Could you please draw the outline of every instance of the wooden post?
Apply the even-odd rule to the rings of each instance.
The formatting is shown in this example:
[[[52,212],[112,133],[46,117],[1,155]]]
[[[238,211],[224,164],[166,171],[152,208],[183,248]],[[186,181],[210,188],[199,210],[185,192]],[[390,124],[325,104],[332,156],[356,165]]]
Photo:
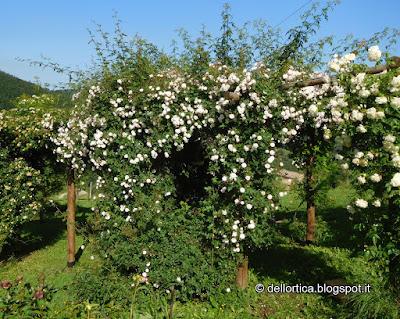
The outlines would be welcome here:
[[[92,186],[93,182],[91,181],[90,180],[89,187],[89,200],[93,199],[92,198]]]
[[[314,193],[313,185],[314,177],[312,171],[312,166],[314,159],[312,155],[308,160],[306,175],[306,185],[307,189],[306,190],[307,212],[307,225],[306,242],[309,244],[314,242],[315,238],[315,212]]]
[[[173,284],[172,288],[171,297],[170,308],[169,319],[172,319],[173,317],[173,311],[174,295],[174,291],[175,289]]]
[[[307,227],[306,240],[307,244],[313,243],[315,239],[315,197],[314,180],[313,169],[315,161],[315,157],[313,148],[315,144],[315,132],[313,128],[309,126],[307,130],[309,139],[307,147],[306,172],[306,191],[307,213]]]
[[[243,260],[239,265],[238,270],[236,277],[236,282],[239,288],[243,288],[243,289],[247,288],[248,284],[248,261],[244,259]]]
[[[67,236],[68,248],[67,267],[72,268],[75,263],[75,185],[74,170],[70,167],[67,168],[68,190],[68,199],[67,222]]]

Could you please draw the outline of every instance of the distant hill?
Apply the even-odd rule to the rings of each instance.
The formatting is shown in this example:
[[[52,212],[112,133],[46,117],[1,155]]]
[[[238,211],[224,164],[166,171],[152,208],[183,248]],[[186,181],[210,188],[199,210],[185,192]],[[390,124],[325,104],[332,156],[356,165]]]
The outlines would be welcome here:
[[[15,99],[23,94],[32,95],[36,94],[37,95],[45,93],[61,94],[61,101],[59,107],[68,107],[72,105],[71,101],[72,93],[66,90],[62,90],[52,91],[48,89],[43,88],[38,85],[18,78],[2,71],[0,71],[0,109],[9,109],[13,107],[11,100]]]
[[[39,87],[39,86],[27,81],[25,81],[2,71],[0,71],[0,109],[9,109],[13,107],[11,101],[25,93],[25,94],[30,95],[42,93],[48,93],[48,90]]]

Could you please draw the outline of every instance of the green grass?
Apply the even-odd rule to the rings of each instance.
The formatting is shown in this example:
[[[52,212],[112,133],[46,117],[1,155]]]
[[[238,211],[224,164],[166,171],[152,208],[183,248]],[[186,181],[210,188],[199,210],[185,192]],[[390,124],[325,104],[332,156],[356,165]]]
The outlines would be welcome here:
[[[354,232],[346,207],[354,193],[350,185],[344,183],[337,188],[330,190],[322,203],[317,206],[316,235],[316,244],[308,246],[304,244],[306,222],[305,205],[298,197],[295,190],[288,190],[288,196],[282,198],[281,208],[275,219],[280,221],[277,225],[276,245],[262,249],[249,256],[249,288],[220,295],[207,302],[190,302],[185,304],[175,303],[174,312],[176,318],[342,318],[346,317],[363,318],[362,314],[368,314],[364,318],[395,318],[396,314],[381,316],[395,309],[395,300],[391,297],[372,264],[368,263],[362,254],[360,244],[350,238]],[[66,234],[66,224],[63,216],[55,210],[50,210],[44,223],[36,221],[26,225],[25,232],[35,239],[22,245],[19,250],[4,257],[0,271],[0,280],[13,280],[23,274],[26,281],[37,287],[37,278],[42,272],[45,276],[46,283],[57,288],[53,302],[73,301],[72,290],[68,290],[76,275],[97,267],[99,263],[97,257],[93,261],[89,243],[83,252],[78,249],[85,241],[79,234],[76,238],[76,249],[81,255],[75,267],[71,269],[66,268],[67,245]],[[329,296],[318,294],[269,293],[256,293],[254,288],[257,283],[262,283],[266,287],[272,284],[301,285],[317,285],[333,279],[342,279],[353,285],[368,283],[372,284],[373,294],[352,297],[352,308]],[[149,313],[154,312],[154,318],[167,318],[169,303],[168,295],[158,299],[151,295]],[[90,213],[90,201],[79,200],[77,210],[77,220],[82,223]],[[62,212],[66,211],[66,201],[57,201]],[[108,281],[116,280],[114,274],[109,274]],[[150,298],[144,295],[140,298]]]
[[[51,211],[45,218],[45,222],[33,221],[25,225],[23,232],[22,243],[19,243],[17,251],[8,251],[1,262],[0,275],[0,281],[7,280],[11,281],[20,276],[24,275],[24,281],[37,285],[38,276],[43,273],[47,284],[61,288],[66,286],[71,282],[73,274],[88,266],[92,262],[90,256],[90,249],[85,249],[76,266],[72,269],[67,269],[67,244],[66,223],[63,216],[59,212]],[[89,202],[78,202],[77,212],[76,216],[78,221],[82,221],[88,212]],[[76,251],[79,252],[81,246],[84,242],[84,238],[78,234],[76,236]],[[67,206],[62,202],[60,204],[61,211],[65,212]],[[23,241],[29,234],[31,239],[28,241]]]

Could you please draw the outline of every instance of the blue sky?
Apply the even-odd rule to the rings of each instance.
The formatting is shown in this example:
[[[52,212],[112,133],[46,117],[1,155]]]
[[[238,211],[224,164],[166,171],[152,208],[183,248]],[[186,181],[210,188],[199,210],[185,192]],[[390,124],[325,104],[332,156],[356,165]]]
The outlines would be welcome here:
[[[193,36],[197,36],[204,23],[207,31],[215,35],[219,34],[223,4],[229,1],[236,25],[241,26],[244,22],[261,18],[266,20],[270,25],[275,26],[305,4],[304,8],[279,25],[283,31],[287,31],[299,23],[300,14],[311,7],[312,2],[307,4],[308,0],[285,0],[281,1],[271,0],[210,0],[196,1],[190,0],[148,1],[128,0],[67,0],[61,1],[51,0],[1,0],[0,5],[0,69],[25,80],[35,82],[35,76],[40,78],[40,82],[54,84],[68,80],[65,76],[17,61],[17,57],[24,59],[40,60],[42,54],[63,66],[79,67],[83,69],[91,63],[91,58],[95,53],[92,45],[87,44],[90,39],[87,28],[94,30],[93,20],[102,25],[105,31],[112,32],[114,27],[113,10],[117,10],[123,31],[130,36],[138,34],[158,46],[168,49],[173,39],[177,39],[176,29],[183,27]],[[320,37],[333,34],[340,38],[350,33],[354,34],[357,38],[369,38],[376,32],[388,27],[400,29],[400,0],[343,0],[329,16],[329,21],[323,23],[318,35]],[[327,0],[320,0],[321,4],[325,4]]]

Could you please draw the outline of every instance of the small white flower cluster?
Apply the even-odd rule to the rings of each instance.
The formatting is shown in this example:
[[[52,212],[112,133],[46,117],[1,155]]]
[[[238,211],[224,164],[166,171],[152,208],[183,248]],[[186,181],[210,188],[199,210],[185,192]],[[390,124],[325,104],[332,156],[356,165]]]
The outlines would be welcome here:
[[[47,113],[43,115],[43,120],[42,118],[41,124],[43,127],[44,128],[49,130],[53,130],[54,124],[54,118],[51,114]]]
[[[339,59],[337,54],[334,55],[334,59],[328,62],[328,66],[331,71],[334,72],[343,72],[348,70],[349,68],[349,64],[353,62],[355,60],[356,56],[354,53],[350,53],[343,56]]]
[[[375,107],[370,107],[372,108],[368,108],[366,111],[367,118],[377,120],[379,120],[385,117],[385,112],[383,111],[377,111]]]
[[[142,282],[144,282],[148,283],[147,279],[149,271],[150,271],[149,268],[146,268],[144,272],[142,272]],[[150,267],[151,263],[149,261],[146,265],[146,267]]]
[[[394,93],[395,92],[399,92],[400,90],[400,75],[399,75],[395,77],[394,76],[390,83],[389,87],[387,88],[391,91],[390,92]]]
[[[373,86],[371,85],[367,88],[368,83],[366,73],[358,73],[357,75],[352,77],[350,81],[351,81],[351,84],[352,88],[351,92],[357,94],[362,98],[366,98],[370,96],[372,94],[376,95],[379,94],[379,90],[377,89],[376,85]]]
[[[368,166],[369,162],[369,160],[373,160],[374,159],[374,155],[370,152],[369,152],[365,154],[364,152],[356,150],[354,150],[354,158],[352,159],[352,163],[357,166],[366,167]]]
[[[394,187],[400,187],[400,173],[395,173],[395,174],[392,178],[390,182],[390,184]]]
[[[382,144],[383,144],[383,150],[384,150],[389,153],[392,159],[392,162],[395,167],[400,168],[400,155],[399,153],[400,147],[395,145],[394,142],[396,141],[396,137],[390,134],[389,134],[385,136],[384,136]]]
[[[282,76],[285,81],[291,82],[299,80],[299,78],[300,78],[306,74],[304,73],[294,69],[293,66],[290,66],[287,72]]]
[[[298,90],[292,89],[288,90],[289,101],[284,102],[290,106],[282,105],[281,117],[283,122],[288,125],[282,129],[282,143],[285,144],[294,139],[300,139],[304,138],[303,133],[304,123],[308,120],[312,120],[316,129],[322,130],[324,139],[329,140],[332,135],[332,131],[336,129],[338,125],[345,122],[341,110],[347,106],[347,102],[344,101],[344,89],[335,84],[330,83],[331,82],[316,86],[307,86]],[[308,76],[311,78],[326,76],[328,74],[312,74]]]
[[[400,97],[392,97],[390,103],[391,105],[397,107],[395,108],[399,108],[400,106]]]
[[[368,206],[368,202],[366,200],[362,199],[358,199],[355,201],[355,205],[361,208],[367,208]]]

